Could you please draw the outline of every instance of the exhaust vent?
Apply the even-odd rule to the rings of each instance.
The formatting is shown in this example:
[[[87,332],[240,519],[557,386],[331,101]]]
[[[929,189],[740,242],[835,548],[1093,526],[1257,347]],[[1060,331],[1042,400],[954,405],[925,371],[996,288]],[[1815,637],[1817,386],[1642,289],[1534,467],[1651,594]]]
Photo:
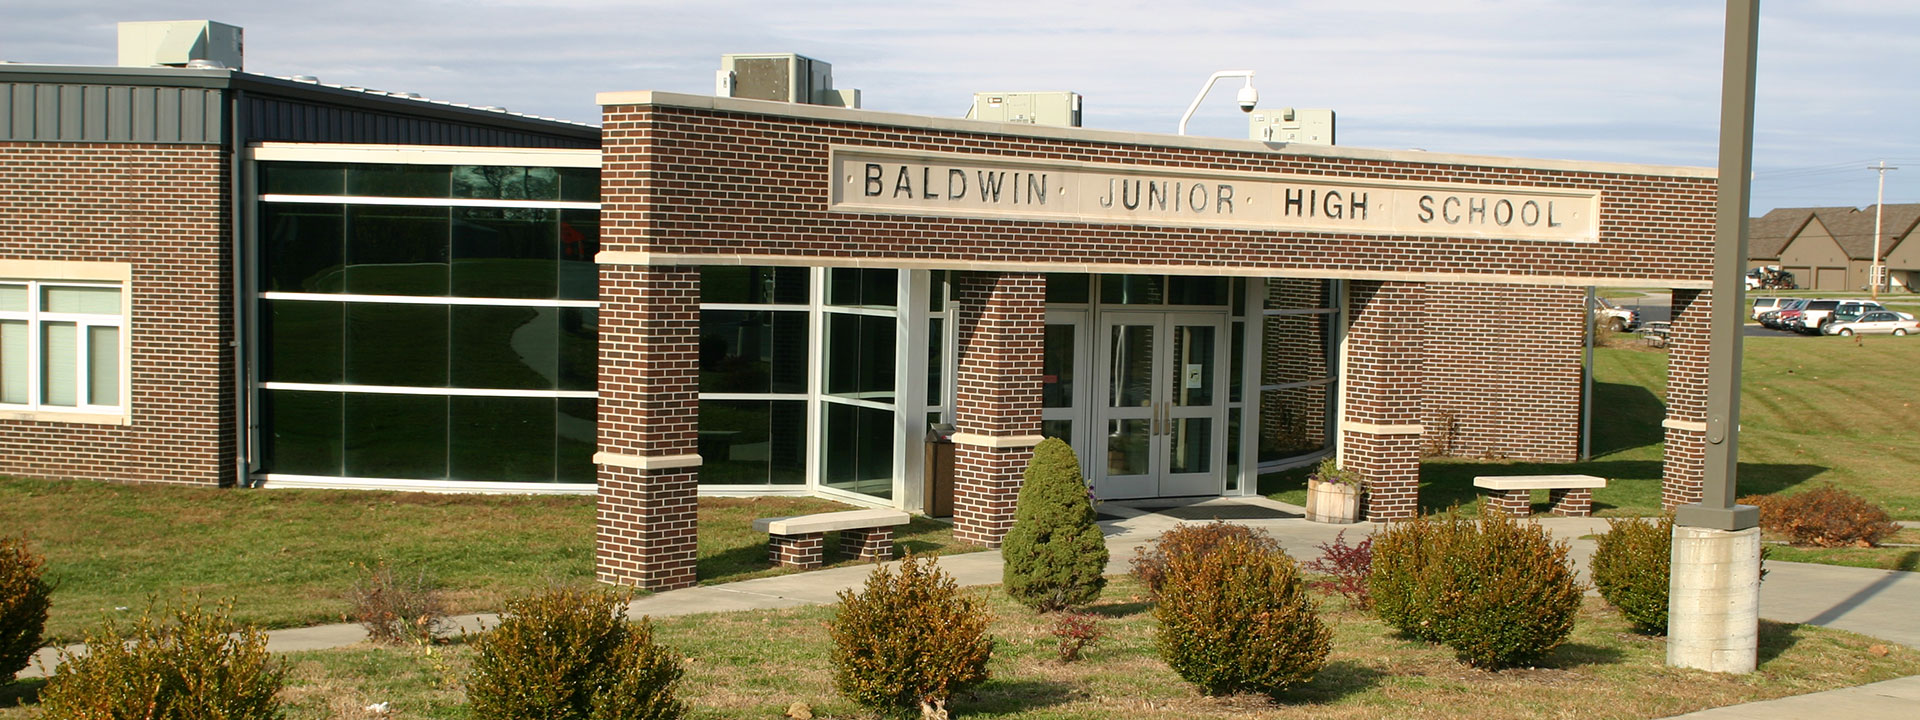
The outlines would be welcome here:
[[[242,69],[243,65],[243,29],[237,26],[205,20],[182,21],[124,22],[118,24],[118,65],[126,67],[148,67],[153,66]]]

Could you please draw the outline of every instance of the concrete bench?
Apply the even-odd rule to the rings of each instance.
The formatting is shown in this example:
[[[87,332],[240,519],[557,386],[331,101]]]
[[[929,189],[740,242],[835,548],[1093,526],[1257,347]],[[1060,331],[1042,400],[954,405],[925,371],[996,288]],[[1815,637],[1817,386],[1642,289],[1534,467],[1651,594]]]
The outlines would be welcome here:
[[[786,517],[756,519],[753,524],[754,530],[768,533],[770,537],[770,558],[776,565],[804,569],[816,568],[822,565],[824,553],[824,532],[840,532],[842,550],[855,555],[862,560],[890,560],[893,553],[893,527],[909,523],[911,517],[905,512],[882,509],[868,509]]]
[[[1586,517],[1591,515],[1592,489],[1605,487],[1607,481],[1598,477],[1583,475],[1536,475],[1532,476],[1479,476],[1474,479],[1474,486],[1488,490],[1487,507],[1521,517],[1531,515],[1531,490],[1546,489],[1550,491],[1551,511],[1554,515],[1573,517]]]

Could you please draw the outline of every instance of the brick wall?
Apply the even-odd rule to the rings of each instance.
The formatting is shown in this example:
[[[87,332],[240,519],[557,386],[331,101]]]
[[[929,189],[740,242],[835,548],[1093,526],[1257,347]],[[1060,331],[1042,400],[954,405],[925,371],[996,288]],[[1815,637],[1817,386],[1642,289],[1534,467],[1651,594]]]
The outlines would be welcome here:
[[[1573,462],[1578,460],[1583,357],[1585,289],[1546,286],[1428,283],[1424,361],[1423,451],[1430,455],[1527,460],[1538,462]]]
[[[602,266],[600,276],[598,449],[628,462],[656,462],[675,466],[644,469],[607,463],[599,464],[596,551],[596,576],[604,582],[637,585],[659,591],[695,583],[697,464],[675,464],[672,460],[697,453],[699,330],[699,276],[696,268]]]
[[[1426,318],[1427,286],[1419,283],[1361,281],[1352,283],[1349,293],[1350,320],[1343,374],[1344,401],[1341,441],[1342,468],[1357,472],[1366,484],[1365,515],[1372,520],[1407,519],[1418,514],[1418,497],[1420,434],[1415,428],[1423,416],[1424,359],[1423,338]]]
[[[1668,351],[1668,368],[1662,496],[1663,507],[1670,510],[1682,504],[1699,502],[1703,499],[1708,351],[1710,339],[1711,292],[1699,290],[1675,290],[1672,294],[1672,312]]]
[[[957,273],[953,293],[956,315],[957,346],[955,408],[957,432],[1017,443],[1012,445],[962,444],[955,448],[954,534],[958,540],[995,547],[1012,525],[1014,508],[1033,441],[1037,441],[1042,413],[1041,382],[1045,313],[1045,275],[1026,273]]]
[[[132,263],[130,424],[116,425],[0,420],[0,474],[44,478],[81,478],[141,482],[217,484],[233,480],[236,440],[233,428],[231,262],[226,167],[228,154],[216,147],[154,144],[0,143],[0,258],[14,260],[103,261]]]
[[[1323,272],[1493,273],[1529,276],[1584,276],[1697,282],[1710,272],[1714,183],[1713,179],[1335,158],[1001,135],[654,105],[612,105],[604,108],[605,223],[613,229],[606,250],[837,257],[882,257],[926,261],[1087,262],[1194,266],[1194,274],[1208,274],[1223,266]],[[831,212],[828,154],[833,145],[842,145],[1164,167],[1372,179],[1595,189],[1602,193],[1599,242],[1583,243],[1162,227]],[[617,232],[624,219],[634,231]]]

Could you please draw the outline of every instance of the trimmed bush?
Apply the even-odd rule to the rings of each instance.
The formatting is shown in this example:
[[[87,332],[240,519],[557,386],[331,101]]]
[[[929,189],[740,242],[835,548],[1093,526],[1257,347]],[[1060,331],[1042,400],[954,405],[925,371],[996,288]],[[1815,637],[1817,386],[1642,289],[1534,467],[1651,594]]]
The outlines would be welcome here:
[[[1003,540],[1003,584],[1010,597],[1038,611],[1048,612],[1087,604],[1097,598],[1106,584],[1104,573],[1109,556],[1077,458],[1070,446],[1056,438],[1048,438],[1036,447],[1025,472],[1016,507],[1014,524]]]
[[[1450,513],[1443,519],[1423,518],[1391,526],[1375,537],[1372,590],[1380,619],[1411,637],[1447,644],[1462,661],[1477,667],[1494,669],[1527,663],[1545,656],[1569,637],[1581,603],[1582,588],[1575,577],[1566,542],[1555,542],[1537,523],[1522,523],[1502,513],[1488,513],[1476,521]]]
[[[1761,528],[1787,536],[1794,544],[1824,547],[1873,547],[1899,529],[1883,509],[1852,493],[1829,484],[1790,496],[1758,496],[1743,498],[1740,502],[1759,507]]]
[[[979,598],[966,594],[929,558],[910,555],[900,563],[897,574],[884,565],[875,568],[860,591],[846,590],[839,593],[839,604],[828,628],[833,644],[831,660],[836,688],[855,703],[879,711],[911,709],[923,704],[940,707],[954,695],[988,680],[987,664],[995,641],[986,633],[990,618]]]
[[[227,720],[265,720],[281,717],[281,705],[276,696],[284,682],[285,668],[268,657],[265,632],[232,622],[230,605],[223,604],[209,610],[183,601],[180,607],[162,611],[163,622],[151,607],[125,629],[110,620],[104,628],[87,636],[85,653],[62,653],[62,667],[41,692],[40,701],[44,720],[90,720],[129,718],[148,720],[198,720],[206,717]]]
[[[1182,523],[1167,531],[1150,544],[1136,548],[1135,556],[1131,561],[1131,572],[1146,585],[1151,596],[1158,596],[1165,581],[1168,565],[1176,560],[1204,556],[1230,539],[1242,540],[1263,552],[1277,552],[1281,550],[1280,544],[1263,530],[1217,521],[1196,525]]]
[[[1593,582],[1603,598],[1644,634],[1666,634],[1668,623],[1673,517],[1669,515],[1655,520],[1636,518],[1610,520],[1608,532],[1600,536],[1590,566]]]
[[[683,716],[687,707],[675,698],[676,685],[684,672],[678,654],[654,643],[649,620],[626,621],[624,593],[590,587],[562,587],[509,601],[499,625],[474,639],[473,668],[466,693],[473,717],[483,720],[664,720]]]
[[[51,586],[42,578],[44,559],[29,550],[22,538],[0,537],[0,685],[10,683],[19,671],[27,667],[33,655],[39,648],[51,601]]]
[[[388,644],[406,644],[432,642],[445,622],[445,610],[436,584],[424,570],[412,573],[400,572],[383,562],[372,568],[363,568],[361,578],[349,592],[347,598],[352,619],[367,629],[371,641]]]
[[[1160,622],[1159,648],[1161,656],[1175,672],[1210,696],[1250,690],[1273,695],[1311,679],[1324,665],[1330,649],[1331,629],[1317,618],[1316,608],[1292,559],[1283,551],[1266,548],[1244,536],[1225,536],[1210,552],[1182,554],[1171,559],[1154,615]]]

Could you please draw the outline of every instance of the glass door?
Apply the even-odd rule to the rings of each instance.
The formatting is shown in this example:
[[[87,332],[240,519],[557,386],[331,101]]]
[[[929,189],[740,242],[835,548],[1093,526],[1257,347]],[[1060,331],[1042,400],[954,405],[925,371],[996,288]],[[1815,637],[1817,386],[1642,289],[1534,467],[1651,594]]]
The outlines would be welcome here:
[[[1222,493],[1221,458],[1225,450],[1223,381],[1226,364],[1218,351],[1224,324],[1224,313],[1115,312],[1102,314],[1097,340],[1100,352],[1094,461],[1092,465],[1096,495],[1104,499],[1213,495]]]

